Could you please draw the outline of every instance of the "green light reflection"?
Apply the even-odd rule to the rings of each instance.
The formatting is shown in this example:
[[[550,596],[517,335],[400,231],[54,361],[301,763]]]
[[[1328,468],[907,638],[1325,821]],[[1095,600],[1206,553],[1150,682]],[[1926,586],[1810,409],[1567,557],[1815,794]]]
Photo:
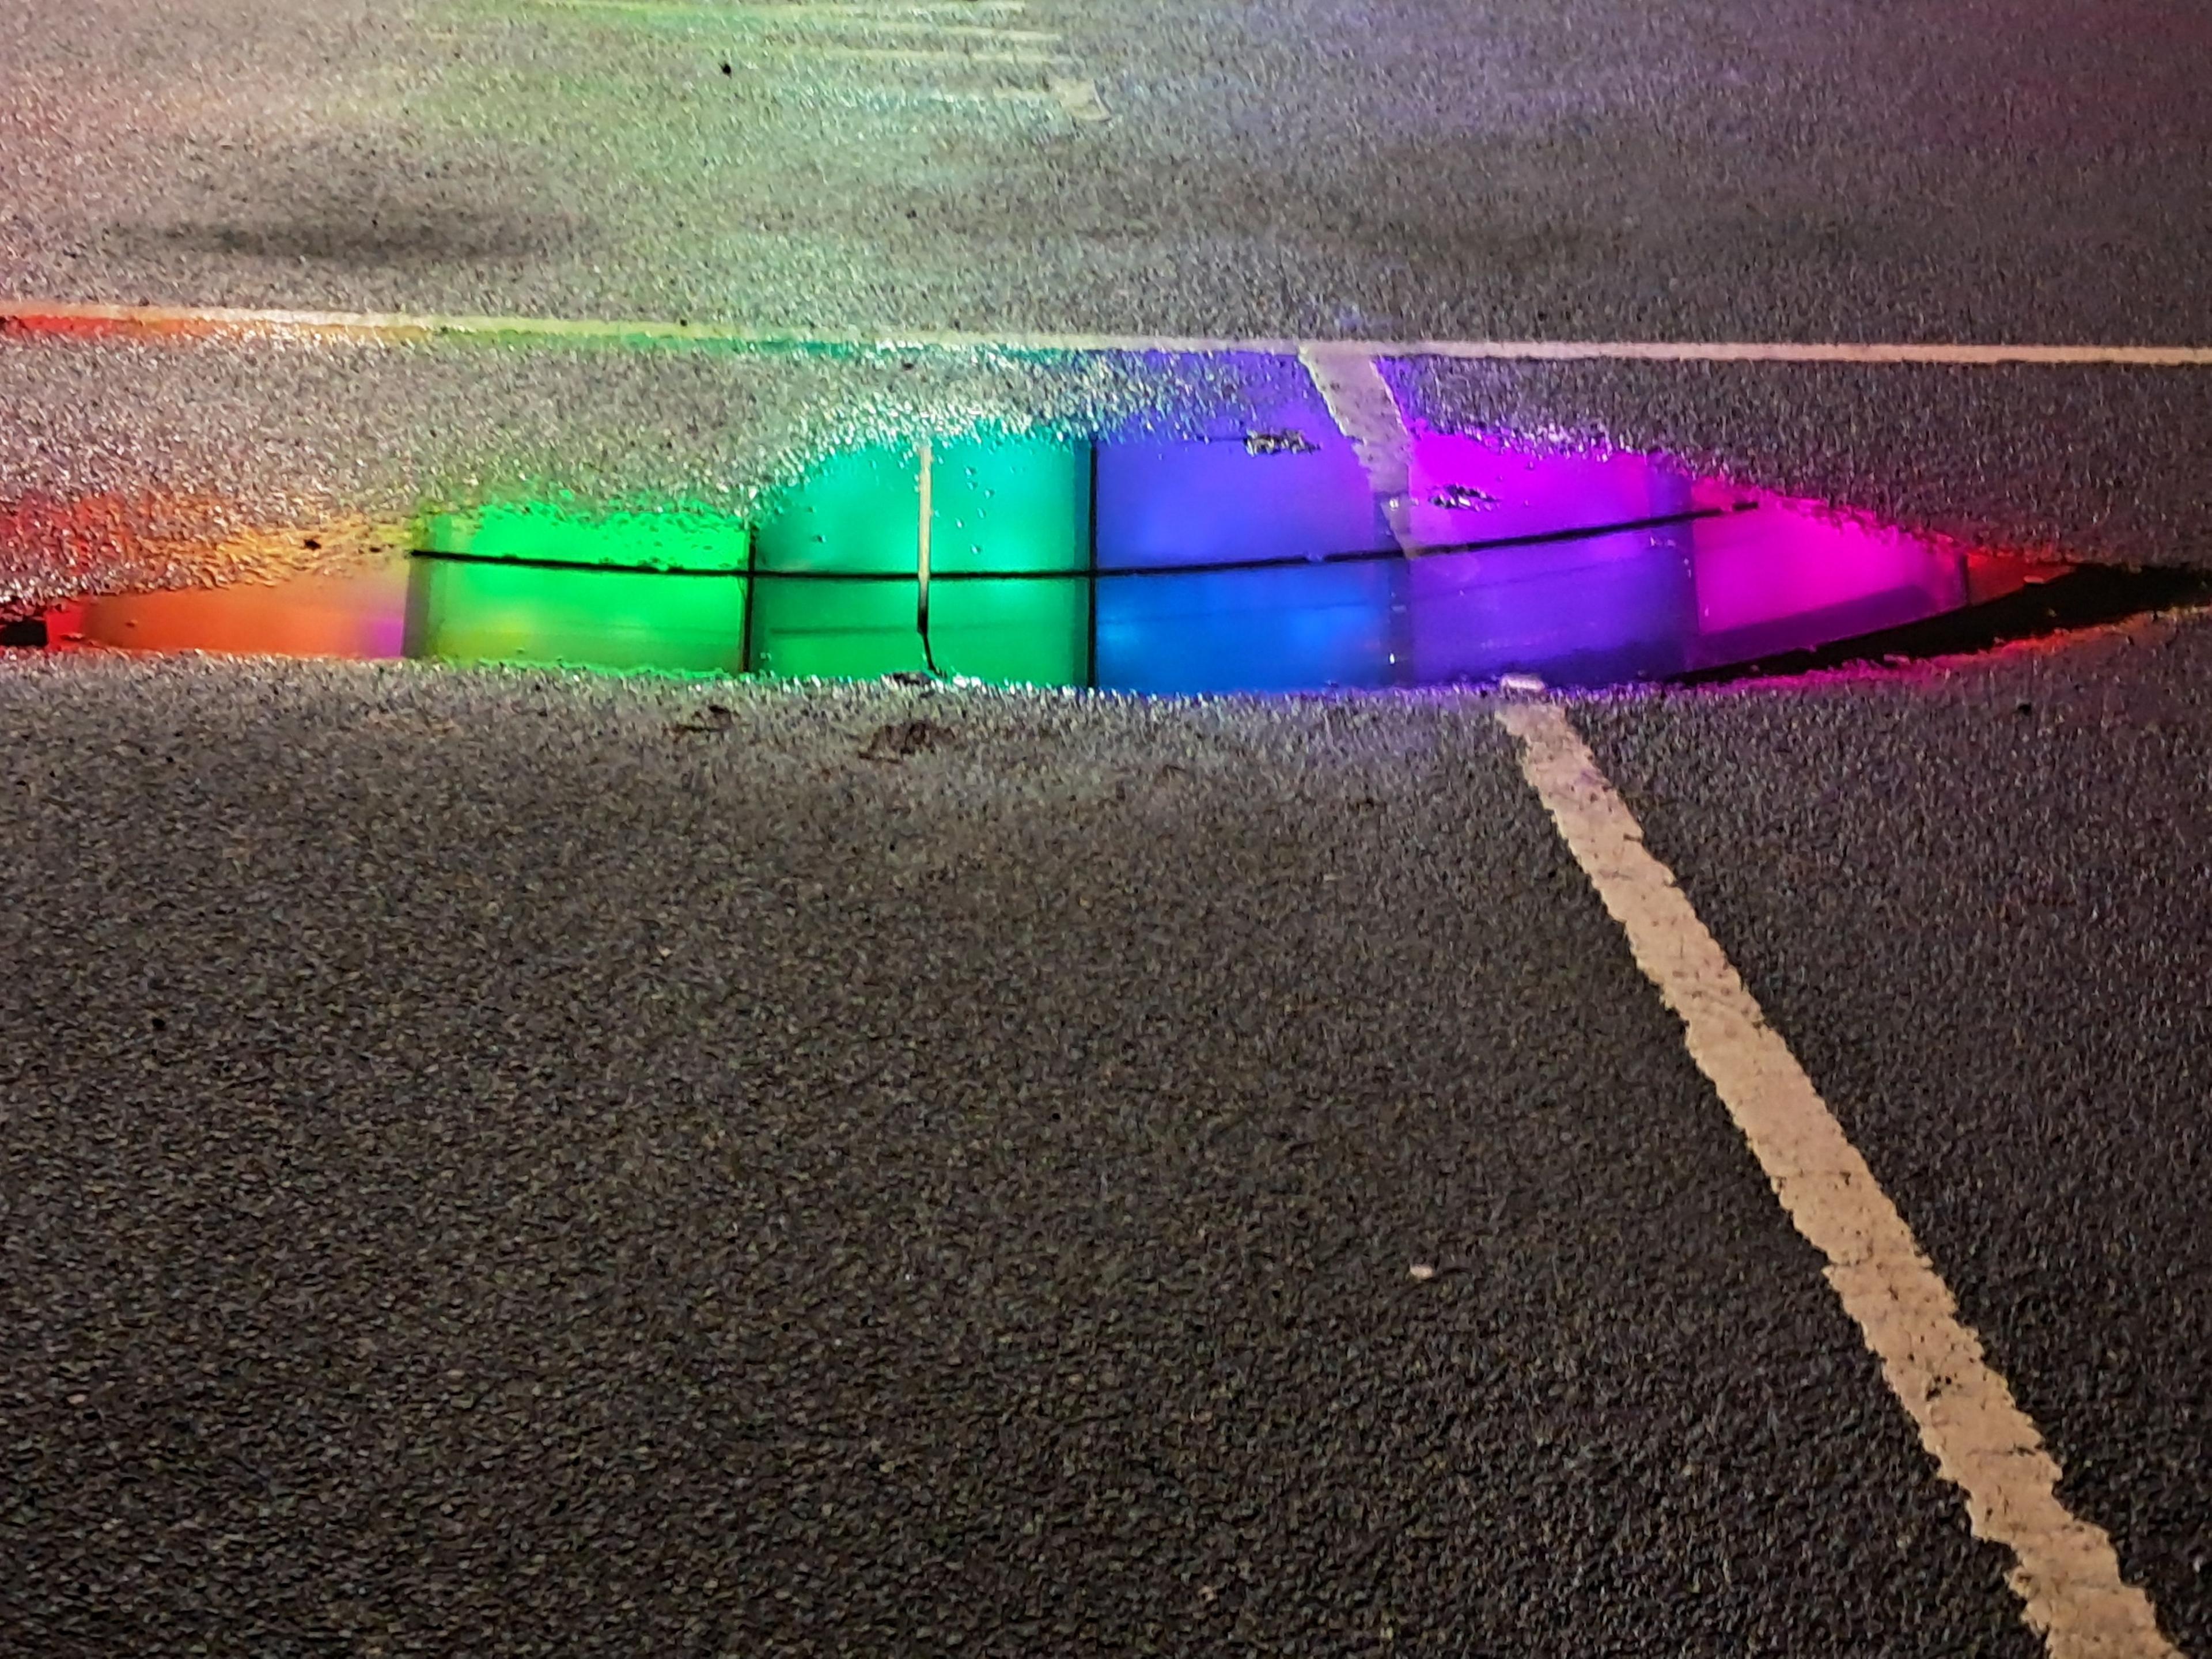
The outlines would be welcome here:
[[[726,674],[743,670],[746,579],[732,574],[688,575],[420,558],[414,561],[408,595],[405,654],[451,660],[546,664],[609,669]]]
[[[943,443],[927,448],[883,446],[840,454],[819,466],[755,529],[755,570],[766,574],[754,597],[751,667],[775,675],[866,678],[928,666],[917,621],[917,583],[880,578],[912,575],[919,568],[924,478],[930,501],[930,641],[939,671],[999,684],[1082,684],[1089,678],[1090,446],[1018,436]],[[998,573],[1065,573],[1068,581],[968,579]]]

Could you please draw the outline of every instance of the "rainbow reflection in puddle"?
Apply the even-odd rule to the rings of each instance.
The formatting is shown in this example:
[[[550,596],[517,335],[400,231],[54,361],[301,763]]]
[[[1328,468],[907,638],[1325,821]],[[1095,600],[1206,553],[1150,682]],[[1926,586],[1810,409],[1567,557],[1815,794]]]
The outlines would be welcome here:
[[[2009,594],[2061,568],[1970,552],[1692,476],[1664,459],[1621,453],[1534,453],[1498,437],[1412,431],[1405,495],[1379,501],[1351,442],[1305,410],[1210,440],[1024,436],[884,444],[833,456],[750,522],[678,507],[599,516],[524,502],[433,514],[410,528],[407,554],[344,575],[87,599],[46,613],[51,646],[566,665],[614,670],[838,678],[927,672],[988,681],[1179,695],[1434,686],[1523,675],[1581,686],[1678,677],[1885,631]]]

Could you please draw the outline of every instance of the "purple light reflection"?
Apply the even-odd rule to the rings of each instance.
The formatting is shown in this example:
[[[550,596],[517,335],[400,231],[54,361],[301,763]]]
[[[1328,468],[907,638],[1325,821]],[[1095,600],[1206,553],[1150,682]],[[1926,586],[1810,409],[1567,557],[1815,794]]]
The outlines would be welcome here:
[[[1885,629],[1958,607],[1968,601],[1965,556],[1889,528],[1842,521],[1825,515],[1814,505],[1769,497],[1756,512],[1698,522],[1695,528],[1696,635],[1690,667],[1713,666]]]
[[[1414,428],[1410,472],[1412,523],[1423,545],[1442,547],[1656,520],[1674,520],[1612,534],[1471,552],[1435,552],[1410,560],[1407,590],[1413,653],[1406,684],[1436,684],[1532,672],[1556,683],[1594,684],[1684,673],[1820,646],[1906,624],[2011,591],[2031,578],[2027,565],[1980,558],[1893,528],[1850,520],[1819,503],[1736,490],[1716,480],[1696,478],[1665,458],[1617,452],[1529,453],[1490,434],[1449,434]]]
[[[1685,631],[1694,624],[1693,525],[1678,523],[1576,539],[1414,557],[1407,566],[1411,684],[1438,684],[1530,671],[1548,678],[1613,680],[1680,672]],[[1605,453],[1532,456],[1492,438],[1415,429],[1409,468],[1410,520],[1417,542],[1430,548],[1538,536],[1679,516],[1692,508],[1692,481],[1678,471],[1643,455]],[[1445,504],[1468,495],[1487,503],[1475,507]]]

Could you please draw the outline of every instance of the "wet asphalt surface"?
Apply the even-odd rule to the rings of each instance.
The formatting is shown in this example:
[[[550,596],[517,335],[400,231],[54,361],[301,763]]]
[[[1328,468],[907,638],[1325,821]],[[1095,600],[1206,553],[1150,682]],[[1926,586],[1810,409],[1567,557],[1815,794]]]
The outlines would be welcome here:
[[[2015,1604],[1517,773],[1480,700],[1187,706],[891,688],[785,690],[434,670],[9,657],[1,665],[0,1654],[2033,1653]],[[2166,342],[2212,341],[2209,21],[2178,5],[1376,4],[1001,6],[931,30],[653,6],[95,0],[0,13],[0,297],[719,320],[764,328],[1401,337]],[[2212,1655],[2205,1115],[2208,634],[2190,623],[1938,670],[1577,702],[1573,716],[1929,1252],[2097,1522],[2186,1652]],[[584,347],[0,335],[0,599],[202,577],[218,530],[409,511],[425,496],[522,487],[743,505],[802,453],[875,434],[1273,406],[1295,365],[920,352],[765,355]],[[2212,566],[2201,371],[1460,366],[1412,360],[1389,370],[1411,416],[1667,449],[1731,476],[2006,548]]]
[[[2212,96],[2197,72],[2212,20],[2161,0],[2002,0],[1967,11],[1932,0],[1870,9],[1727,0],[1705,5],[1306,0],[1263,5],[1040,1],[950,9],[957,23],[812,21],[761,8],[484,0],[301,5],[297,0],[90,0],[65,15],[16,8],[0,27],[8,138],[1,254],[14,292],[94,298],[592,315],[734,316],[785,324],[1443,337],[1927,338],[2200,343],[2212,323],[2200,252],[2212,234]],[[1109,119],[1080,123],[1036,93],[1054,78],[1091,81]]]
[[[1845,1318],[1533,799],[1481,702],[1200,707],[875,689],[822,693],[416,670],[16,659],[8,664],[0,799],[18,902],[6,921],[4,1437],[7,1555],[0,1622],[22,1651],[281,1653],[1487,1651],[2029,1653],[2035,1644]]]
[[[1084,4],[1005,0],[945,15],[572,0],[428,0],[423,3],[96,0],[0,16],[0,294],[14,298],[710,321],[795,332],[915,329],[1296,337],[2189,343],[2212,339],[2201,250],[2212,240],[2212,97],[2198,74],[2212,21],[2154,0],[1951,5],[1505,3]],[[514,477],[588,494],[741,491],[775,472],[776,451],[846,428],[1029,421],[1117,404],[1087,371],[1000,362],[734,365],[675,353],[447,351],[71,341],[0,350],[0,484],[9,494],[133,489],[251,495],[275,506],[366,511],[446,482]],[[1984,541],[2146,562],[2207,562],[2204,381],[2197,371],[1717,368],[1461,371],[1414,364],[1425,418],[1608,438],[1707,458],[1740,477]],[[1090,88],[1107,118],[1071,118],[1052,87]]]
[[[2212,1334],[2212,1239],[2202,1200],[2212,1162],[2211,918],[2205,896],[2212,866],[2212,641],[2200,623],[2106,635],[2067,649],[2027,651],[1933,681],[1917,676],[1589,705],[1577,714],[1607,773],[1930,1253],[2066,1472],[2061,1494],[2113,1534],[2127,1574],[2149,1589],[2168,1630],[2189,1653],[2212,1652],[2212,1421],[2203,1377]]]

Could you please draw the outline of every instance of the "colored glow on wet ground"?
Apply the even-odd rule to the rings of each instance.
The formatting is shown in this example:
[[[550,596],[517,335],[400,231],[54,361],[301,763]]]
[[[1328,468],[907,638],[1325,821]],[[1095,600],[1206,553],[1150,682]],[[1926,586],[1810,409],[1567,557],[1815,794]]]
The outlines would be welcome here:
[[[424,558],[413,561],[404,601],[406,655],[443,660],[559,665],[694,673],[735,673],[744,670],[746,578],[724,574],[649,574],[579,566],[562,568]]]
[[[48,616],[55,644],[345,657],[413,657],[696,673],[860,678],[927,670],[981,680],[1179,694],[1440,685],[1519,673],[1583,685],[1676,676],[1871,634],[2004,595],[2051,569],[1979,555],[1692,477],[1662,458],[1617,453],[1537,454],[1486,435],[1412,432],[1402,551],[1350,443],[1310,412],[1291,409],[1237,434],[1196,441],[1020,436],[884,444],[832,456],[750,523],[685,506],[588,516],[557,504],[515,503],[424,515],[410,556],[352,575],[87,599]]]
[[[244,583],[225,587],[96,597],[47,613],[47,631],[56,640],[157,652],[195,650],[219,653],[378,659],[405,655],[407,604],[411,573],[402,560],[351,574],[302,578],[276,584]]]
[[[998,683],[1082,684],[1089,675],[1090,447],[1027,437],[869,448],[837,456],[817,469],[761,521],[756,534],[752,664],[760,672],[856,678],[930,668]],[[928,549],[928,651],[920,627],[924,540]]]
[[[1097,459],[1097,568],[1116,574],[1097,587],[1097,684],[1115,689],[1158,693],[1281,691],[1316,687],[1373,688],[1391,684],[1404,572],[1386,561],[1172,574],[1180,567],[1290,558],[1315,561],[1346,551],[1390,548],[1390,530],[1350,444],[1336,430],[1273,410],[1249,438],[1103,446]]]

